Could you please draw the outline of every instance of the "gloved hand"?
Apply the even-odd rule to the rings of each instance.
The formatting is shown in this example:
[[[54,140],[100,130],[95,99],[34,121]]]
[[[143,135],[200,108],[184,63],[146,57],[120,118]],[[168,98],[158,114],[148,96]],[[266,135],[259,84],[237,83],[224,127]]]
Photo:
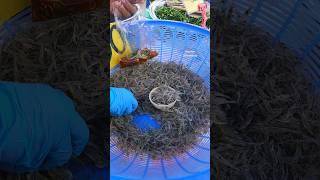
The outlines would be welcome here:
[[[60,91],[52,88],[48,85],[34,84],[24,84],[5,82],[0,82],[0,169],[13,172],[26,172],[42,170],[47,170],[55,167],[64,165],[68,161],[71,156],[78,156],[83,150],[89,139],[89,131],[84,121],[76,111],[72,101]]]
[[[121,116],[130,114],[134,111],[135,111],[138,106],[138,103],[133,94],[128,90],[124,88],[118,88],[110,87],[110,111],[112,116]]]

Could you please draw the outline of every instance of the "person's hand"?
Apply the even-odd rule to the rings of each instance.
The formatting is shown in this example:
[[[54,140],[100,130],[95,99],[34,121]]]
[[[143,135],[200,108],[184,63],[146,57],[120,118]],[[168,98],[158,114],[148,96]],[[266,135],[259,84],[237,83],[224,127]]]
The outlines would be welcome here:
[[[119,18],[122,19],[128,18],[132,16],[136,13],[137,9],[138,8],[134,5],[144,3],[144,0],[111,0],[110,5],[111,14],[115,15],[114,16]]]
[[[47,85],[35,84],[23,84],[4,82],[0,82],[0,169],[5,171],[16,172],[28,172],[42,170],[46,170],[64,165],[71,157],[80,155],[88,141],[89,137],[89,131],[84,121],[76,111],[72,101],[59,90],[54,89]]]
[[[111,14],[112,14],[116,17],[122,19],[128,18],[135,14],[137,10],[136,6],[128,0],[111,0],[110,9],[111,7]]]
[[[146,1],[144,0],[130,0],[128,1],[132,4],[142,4]]]
[[[124,88],[118,88],[110,87],[110,111],[112,116],[122,116],[130,114],[134,111],[135,111],[138,106],[138,103],[133,94],[128,90]]]

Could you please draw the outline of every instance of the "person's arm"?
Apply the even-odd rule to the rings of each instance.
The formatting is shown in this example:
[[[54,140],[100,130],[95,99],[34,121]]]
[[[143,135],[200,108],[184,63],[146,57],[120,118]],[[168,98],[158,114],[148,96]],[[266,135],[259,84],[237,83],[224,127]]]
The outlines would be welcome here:
[[[72,156],[77,156],[82,152],[88,141],[89,137],[89,130],[85,122],[82,118],[76,111],[72,101],[59,90],[54,89],[47,85],[37,84],[25,84],[5,82],[0,82],[0,169],[5,171],[16,172],[26,172],[42,170],[46,170],[64,165]]]

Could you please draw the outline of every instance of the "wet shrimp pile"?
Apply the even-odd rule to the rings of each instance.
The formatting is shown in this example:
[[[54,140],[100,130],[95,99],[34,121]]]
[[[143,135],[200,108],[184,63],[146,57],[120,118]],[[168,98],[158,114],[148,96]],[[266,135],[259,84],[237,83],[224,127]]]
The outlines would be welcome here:
[[[156,61],[149,61],[144,64],[125,68],[118,71],[111,76],[111,86],[127,88],[131,90],[139,102],[139,106],[135,113],[129,116],[123,117],[113,117],[111,120],[111,132],[119,148],[127,154],[135,153],[143,155],[149,155],[154,159],[162,158],[166,159],[184,152],[195,145],[197,142],[197,136],[209,129],[209,113],[210,109],[209,94],[209,90],[205,87],[201,78],[181,65],[176,64],[172,62],[168,63],[163,63]],[[172,112],[164,112],[154,108],[149,99],[149,93],[154,88],[163,85],[167,85],[179,92],[180,99],[172,109]],[[145,114],[149,114],[160,123],[161,128],[144,131],[134,125],[132,120],[135,115]]]
[[[211,149],[212,156],[211,173],[212,179],[226,180],[241,179],[277,179],[281,180],[298,179],[319,179],[320,159],[320,97],[316,94],[309,78],[306,78],[301,60],[289,49],[283,44],[278,43],[274,44],[272,36],[261,29],[252,26],[246,22],[246,16],[237,17],[231,9],[225,13],[217,12],[217,21],[215,55],[215,68],[213,78],[213,84],[214,88],[212,106],[212,114],[214,125],[214,139]]]
[[[107,76],[105,70],[107,66],[108,46],[106,31],[106,18],[107,14],[105,10],[101,9],[96,11],[79,14],[69,17],[61,18],[39,23],[32,23],[30,28],[26,28],[18,32],[12,38],[5,41],[0,47],[0,80],[7,81],[30,83],[46,83],[61,90],[71,98],[76,105],[77,110],[85,120],[90,130],[90,138],[89,143],[82,155],[78,158],[78,162],[84,165],[92,164],[101,167],[106,167],[106,137],[107,127],[106,120],[107,102],[105,97]],[[0,172],[0,179],[39,179],[43,180],[50,179],[72,179],[72,176],[67,167],[45,172],[39,172],[23,174],[9,174],[4,172]]]

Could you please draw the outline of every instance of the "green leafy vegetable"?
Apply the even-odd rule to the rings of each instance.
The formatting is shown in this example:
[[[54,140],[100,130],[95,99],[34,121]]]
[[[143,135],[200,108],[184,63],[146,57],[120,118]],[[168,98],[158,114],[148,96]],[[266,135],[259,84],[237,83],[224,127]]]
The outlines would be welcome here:
[[[179,21],[188,23],[196,25],[201,26],[201,18],[196,18],[188,16],[185,10],[183,10],[175,8],[163,6],[163,7],[158,8],[155,12],[157,17],[160,19],[169,20]],[[209,23],[210,19],[208,19],[207,24],[208,28],[210,24]]]

